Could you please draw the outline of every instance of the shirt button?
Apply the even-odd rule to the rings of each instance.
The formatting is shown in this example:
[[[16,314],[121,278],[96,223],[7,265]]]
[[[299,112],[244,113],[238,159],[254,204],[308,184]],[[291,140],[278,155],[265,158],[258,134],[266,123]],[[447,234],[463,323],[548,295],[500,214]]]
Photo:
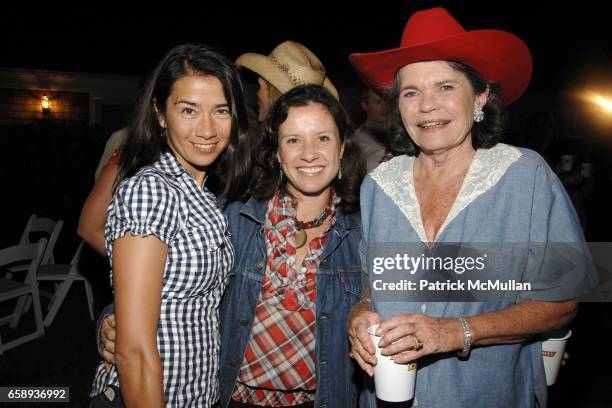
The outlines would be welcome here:
[[[320,363],[320,365],[327,365],[327,361],[325,360],[321,360]]]
[[[326,319],[328,318],[328,314],[326,313],[321,313],[320,315],[320,319]]]
[[[301,267],[301,272],[304,273],[308,272],[307,271],[307,268],[304,266]]]
[[[264,267],[264,261],[257,261],[255,265],[256,267],[256,268],[260,269]]]
[[[425,313],[427,309],[427,308],[426,304],[422,304],[421,307],[421,311],[424,315]]]
[[[242,326],[246,326],[248,324],[248,320],[246,319],[241,319],[239,322],[240,325]]]

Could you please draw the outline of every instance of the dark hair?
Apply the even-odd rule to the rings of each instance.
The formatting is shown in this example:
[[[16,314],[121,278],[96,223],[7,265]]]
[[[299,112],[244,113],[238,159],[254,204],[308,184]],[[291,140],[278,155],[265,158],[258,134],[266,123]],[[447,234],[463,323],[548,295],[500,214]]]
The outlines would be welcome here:
[[[184,44],[175,47],[168,51],[148,77],[140,91],[137,104],[130,124],[128,137],[122,149],[119,164],[118,180],[133,176],[141,168],[158,160],[163,151],[170,151],[154,109],[154,102],[160,112],[165,112],[167,99],[171,93],[174,83],[180,78],[190,75],[208,75],[216,77],[221,83],[227,100],[232,119],[230,138],[227,148],[207,171],[207,177],[213,177],[212,183],[221,185],[219,196],[236,197],[247,188],[248,176],[250,169],[250,147],[248,143],[248,119],[243,87],[238,73],[232,62],[207,45]]]
[[[361,182],[365,174],[365,168],[359,145],[352,139],[353,131],[348,116],[340,104],[329,91],[319,85],[305,85],[296,87],[282,95],[272,107],[262,127],[262,133],[256,152],[256,166],[251,183],[249,194],[258,199],[270,200],[279,188],[284,194],[288,194],[286,187],[286,178],[280,180],[280,164],[277,157],[279,147],[278,130],[288,117],[290,107],[302,107],[311,104],[320,104],[326,108],[332,116],[339,131],[340,137],[344,145],[344,152],[341,161],[342,179],[335,178],[331,184],[342,201],[339,205],[346,214],[359,210],[359,190]]]
[[[483,121],[478,123],[474,122],[471,131],[472,145],[475,149],[482,148],[491,148],[501,141],[505,130],[505,115],[502,107],[501,92],[498,82],[486,81],[478,71],[463,63],[448,60],[450,67],[464,74],[470,83],[475,94],[478,95],[485,91],[488,84],[489,90],[487,102],[483,108],[485,116]],[[396,152],[413,156],[418,156],[420,150],[408,134],[403,124],[398,104],[400,84],[398,71],[393,88],[389,91],[390,97],[395,102],[390,117],[389,134],[391,149]]]

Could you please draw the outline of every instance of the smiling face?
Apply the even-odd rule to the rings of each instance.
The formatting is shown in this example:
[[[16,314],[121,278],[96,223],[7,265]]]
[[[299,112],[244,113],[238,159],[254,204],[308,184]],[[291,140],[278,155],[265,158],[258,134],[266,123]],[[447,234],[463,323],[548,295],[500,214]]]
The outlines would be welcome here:
[[[326,107],[319,103],[310,103],[305,106],[289,108],[287,118],[278,129],[278,159],[282,167],[283,175],[287,180],[287,189],[289,193],[299,200],[300,196],[316,196],[327,192],[332,182],[338,173],[343,152],[343,147],[338,128],[332,116]]]
[[[164,112],[160,112],[156,109],[160,126],[166,130],[168,144],[181,164],[196,180],[199,184],[203,184],[206,168],[218,158],[228,145],[230,137],[232,121],[231,115],[221,82],[215,76],[194,74],[181,77],[172,85],[172,91],[166,101],[166,107]]]
[[[467,77],[461,72],[454,69],[445,61],[429,61],[415,63],[404,66],[399,72],[400,89],[398,103],[403,124],[414,142],[424,153],[431,153],[445,151],[471,142],[471,131],[473,123],[473,111],[478,106],[483,107],[486,102],[488,90],[479,95],[475,95],[474,91]]]

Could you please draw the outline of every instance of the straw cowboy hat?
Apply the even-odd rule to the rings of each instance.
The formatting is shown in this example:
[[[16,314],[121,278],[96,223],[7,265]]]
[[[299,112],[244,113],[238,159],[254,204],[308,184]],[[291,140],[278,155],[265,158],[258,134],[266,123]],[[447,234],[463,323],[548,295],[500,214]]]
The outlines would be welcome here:
[[[527,46],[520,38],[508,32],[497,30],[483,30],[467,31],[442,7],[417,12],[412,15],[405,26],[399,48],[369,53],[354,53],[349,56],[350,62],[367,85],[378,90],[392,85],[397,71],[404,66],[416,62],[440,60],[461,62],[475,69],[487,80],[499,81],[504,105],[509,104],[517,99],[526,89],[532,73],[532,58]]]
[[[320,85],[330,91],[335,98],[339,99],[338,92],[327,76],[323,64],[308,48],[294,41],[285,41],[276,47],[268,56],[252,53],[245,53],[237,58],[236,63],[239,67],[244,67],[256,73],[277,88],[283,94],[296,86],[309,84]]]

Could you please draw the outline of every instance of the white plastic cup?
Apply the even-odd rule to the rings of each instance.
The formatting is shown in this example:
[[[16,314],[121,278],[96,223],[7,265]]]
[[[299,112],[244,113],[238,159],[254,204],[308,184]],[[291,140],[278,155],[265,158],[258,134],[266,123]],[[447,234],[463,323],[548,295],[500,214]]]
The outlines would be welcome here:
[[[376,353],[377,363],[374,369],[374,375],[376,395],[378,399],[389,402],[403,402],[408,401],[414,398],[415,391],[416,371],[416,360],[407,364],[397,364],[388,356],[382,356],[378,344],[381,338],[375,335],[378,325],[374,325],[368,328],[368,331],[376,348]]]
[[[547,385],[550,386],[555,384],[561,364],[563,355],[567,341],[571,335],[571,329],[565,336],[559,337],[550,337],[542,342],[542,356],[545,370]],[[557,335],[560,333],[551,334],[552,336]]]

